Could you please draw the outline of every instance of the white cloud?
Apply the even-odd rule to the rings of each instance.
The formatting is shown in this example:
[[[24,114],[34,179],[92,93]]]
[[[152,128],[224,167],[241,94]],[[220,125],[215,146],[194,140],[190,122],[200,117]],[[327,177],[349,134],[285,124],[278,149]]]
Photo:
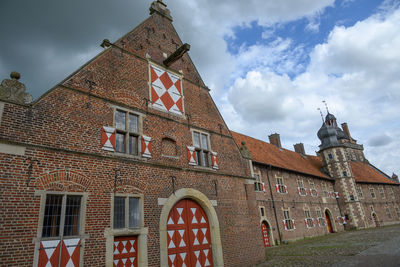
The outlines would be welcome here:
[[[332,113],[334,113],[340,122],[348,122],[353,137],[365,145],[367,158],[378,167],[390,174],[393,171],[400,174],[400,155],[396,152],[400,151],[400,143],[390,138],[400,131],[399,121],[400,107],[398,103],[400,99],[400,40],[400,9],[386,9],[387,11],[375,15],[350,27],[338,26],[333,29],[326,42],[316,46],[310,54],[310,63],[303,73],[291,79],[283,72],[276,71],[283,63],[278,59],[282,56],[295,67],[298,60],[295,53],[290,54],[290,51],[296,49],[289,44],[281,50],[259,45],[242,52],[238,64],[251,66],[247,74],[237,79],[229,91],[228,99],[235,112],[242,117],[245,125],[240,127],[247,134],[267,140],[267,131],[280,133],[284,145],[290,149],[295,142],[303,141],[307,149],[317,150],[318,140],[315,135],[321,124],[316,107],[323,107],[322,100],[326,100]],[[258,57],[266,60],[268,64],[258,63]],[[251,61],[256,61],[255,67],[251,65]],[[255,127],[255,121],[259,122]]]

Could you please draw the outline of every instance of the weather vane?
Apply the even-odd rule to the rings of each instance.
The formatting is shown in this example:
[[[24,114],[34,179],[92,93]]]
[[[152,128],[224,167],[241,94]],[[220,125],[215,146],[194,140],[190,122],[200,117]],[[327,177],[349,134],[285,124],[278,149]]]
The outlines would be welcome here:
[[[328,115],[329,113],[328,106],[325,100],[321,101],[323,102],[326,108]]]

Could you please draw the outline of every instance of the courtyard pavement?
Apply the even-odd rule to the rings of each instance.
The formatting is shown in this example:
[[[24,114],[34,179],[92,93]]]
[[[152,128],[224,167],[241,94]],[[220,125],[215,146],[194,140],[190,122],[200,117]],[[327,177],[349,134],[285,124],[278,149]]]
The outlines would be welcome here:
[[[335,233],[317,237],[304,239],[284,245],[268,248],[266,250],[267,261],[256,267],[275,266],[330,266],[339,267],[356,266],[365,267],[374,266],[383,267],[400,266],[400,225],[389,226],[355,231],[350,231],[339,233]]]

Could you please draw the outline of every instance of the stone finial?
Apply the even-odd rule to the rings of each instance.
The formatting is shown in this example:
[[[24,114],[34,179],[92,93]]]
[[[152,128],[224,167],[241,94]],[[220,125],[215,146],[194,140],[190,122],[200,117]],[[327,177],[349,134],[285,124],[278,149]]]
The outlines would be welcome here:
[[[26,88],[24,84],[18,81],[21,77],[20,73],[13,71],[10,75],[11,79],[5,79],[1,82],[0,87],[0,99],[13,101],[19,103],[24,104],[32,102],[32,96],[28,93],[25,92]]]
[[[242,141],[241,144],[240,151],[243,157],[247,159],[252,159],[252,157],[251,153],[246,146],[244,141]]]
[[[394,173],[392,175],[392,180],[397,181],[395,182],[399,182],[399,180],[398,176]]]
[[[156,0],[158,1],[153,1],[149,9],[150,11],[150,15],[157,13],[163,16],[171,21],[173,20],[171,15],[170,14],[170,10],[168,9],[166,4],[161,1],[163,0]]]

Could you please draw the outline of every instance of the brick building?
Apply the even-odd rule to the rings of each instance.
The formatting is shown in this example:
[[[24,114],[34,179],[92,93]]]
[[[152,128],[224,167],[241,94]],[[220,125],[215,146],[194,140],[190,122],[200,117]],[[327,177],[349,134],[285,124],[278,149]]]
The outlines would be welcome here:
[[[0,263],[5,266],[249,266],[265,260],[264,246],[279,240],[286,240],[344,230],[343,222],[361,228],[360,220],[372,225],[367,217],[374,213],[377,223],[398,222],[399,210],[393,210],[393,203],[398,204],[398,182],[392,181],[360,159],[362,152],[352,138],[348,143],[330,143],[320,151],[320,156],[311,156],[282,149],[277,134],[271,137],[276,146],[231,132],[227,127],[187,52],[191,46],[182,42],[172,24],[172,17],[162,0],[151,4],[149,18],[114,43],[104,39],[102,52],[34,102],[19,81],[19,74],[15,73],[1,83],[0,120],[0,213]],[[337,181],[352,179],[351,192]],[[350,167],[348,178],[337,177],[342,169]],[[354,185],[362,185],[363,201],[356,194]],[[376,197],[369,199],[367,193],[373,188]],[[327,214],[331,219],[329,229],[324,219]],[[392,215],[391,220],[386,220],[387,206]],[[359,208],[367,215],[363,217],[357,213]],[[335,192],[347,197],[334,198]],[[382,202],[381,187],[386,198]],[[349,154],[356,159],[348,160]],[[346,200],[352,195],[355,200]]]
[[[308,236],[315,236],[354,228],[358,229],[400,223],[400,186],[397,176],[390,177],[369,163],[363,153],[363,146],[358,144],[351,136],[347,123],[342,123],[342,128],[338,127],[335,116],[328,113],[317,135],[321,141],[320,150],[316,156],[306,155],[303,143],[295,144],[293,151],[282,148],[279,134],[273,134],[269,136],[269,143],[246,136],[232,131],[233,136],[240,148],[242,154],[249,162],[252,174],[255,179],[255,188],[265,246],[269,246],[283,241],[299,239]]]

